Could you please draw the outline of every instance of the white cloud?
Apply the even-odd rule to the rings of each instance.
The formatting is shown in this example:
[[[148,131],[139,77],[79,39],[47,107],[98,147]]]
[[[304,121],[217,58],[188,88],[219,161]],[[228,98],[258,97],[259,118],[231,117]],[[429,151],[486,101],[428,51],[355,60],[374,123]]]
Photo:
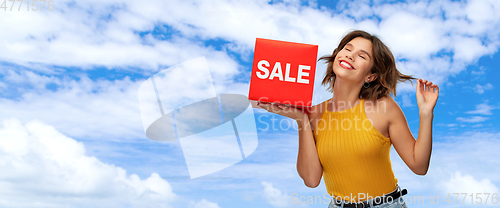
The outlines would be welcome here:
[[[391,15],[383,19],[378,29],[380,34],[391,48],[395,54],[395,58],[408,58],[413,59],[424,58],[441,50],[449,44],[447,39],[441,39],[443,36],[442,32],[439,28],[443,20],[436,18],[425,18],[411,13],[406,10],[402,10]]]
[[[83,144],[63,135],[54,128],[39,121],[30,121],[24,125],[17,119],[3,120],[3,126],[0,130],[0,185],[0,206],[5,207],[119,207],[127,206],[132,207],[168,207],[178,197],[172,191],[171,185],[156,173],[145,179],[141,179],[135,174],[128,175],[124,169],[113,165],[104,163],[93,157],[86,156]]]
[[[489,179],[485,178],[478,180],[471,175],[463,174],[459,171],[457,171],[452,175],[450,176],[449,180],[442,183],[445,192],[450,193],[498,193],[498,189]]]
[[[290,198],[291,200],[290,196],[284,193],[280,190],[274,187],[272,183],[264,182],[260,183],[264,186],[264,196],[267,202],[272,205],[276,207],[285,207],[289,204]]]
[[[441,126],[450,127],[450,128],[455,127],[459,124],[446,124],[440,123],[435,125]]]
[[[202,200],[196,203],[193,201],[190,202],[190,206],[188,207],[193,208],[220,208],[217,203],[214,203],[209,201],[205,199],[202,199]]]
[[[472,111],[465,112],[468,114],[473,114],[488,115],[492,115],[492,112],[490,112],[494,109],[496,109],[496,107],[489,105],[486,103],[484,103],[476,105],[476,110]]]
[[[482,44],[481,40],[477,37],[472,38],[468,37],[457,37],[457,38],[453,40],[455,51],[454,57],[453,58],[457,60],[462,60],[468,63],[469,63],[490,52],[488,48]]]
[[[470,74],[477,75],[484,75],[486,70],[486,67],[482,66],[480,66],[478,70],[470,72],[472,73]]]
[[[470,123],[475,123],[482,122],[488,119],[487,117],[479,116],[473,116],[469,118],[457,117],[456,121],[457,120],[458,121]]]
[[[65,134],[74,137],[83,137],[92,138],[103,137],[111,139],[119,137],[121,139],[140,138],[144,136],[141,124],[137,94],[138,82],[133,82],[127,77],[121,80],[110,81],[104,80],[99,80],[94,82],[85,76],[81,76],[79,81],[69,79],[68,77],[60,78],[40,76],[23,70],[23,72],[14,72],[6,77],[7,81],[13,77],[20,76],[18,84],[36,86],[31,90],[27,88],[20,98],[14,100],[4,99],[0,99],[0,106],[3,110],[3,116],[17,118],[24,122],[34,119],[41,120],[55,127]],[[45,88],[46,83],[56,83],[58,87],[57,91],[53,92]]]
[[[493,89],[493,85],[490,84],[490,83],[486,83],[488,84],[482,85],[478,84],[473,88],[475,92],[479,94],[482,94],[486,91],[484,90],[489,90]]]
[[[9,32],[0,34],[0,38],[5,41],[0,44],[3,49],[0,53],[1,59],[31,68],[39,68],[37,64],[64,66],[62,67],[75,66],[87,69],[96,66],[103,66],[107,68],[127,68],[134,67],[143,70],[156,71],[160,66],[171,65],[204,55],[210,58],[214,62],[213,72],[225,75],[238,73],[238,64],[224,52],[205,47],[198,42],[174,35],[168,42],[153,38],[151,34],[141,37],[137,32],[142,31],[151,31],[163,21],[155,13],[162,5],[169,8],[168,2],[158,1],[145,5],[132,1],[92,1],[85,3],[70,1],[58,1],[54,11],[46,12],[8,12],[3,14],[0,23],[0,30]],[[173,32],[168,29],[163,29],[164,33]],[[136,13],[135,9],[139,9],[140,13]],[[168,16],[161,13],[160,16]]]

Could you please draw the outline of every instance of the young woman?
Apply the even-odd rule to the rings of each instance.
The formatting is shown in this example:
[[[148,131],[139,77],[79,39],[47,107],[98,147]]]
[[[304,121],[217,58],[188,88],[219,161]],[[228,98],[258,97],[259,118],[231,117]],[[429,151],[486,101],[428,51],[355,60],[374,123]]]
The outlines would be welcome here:
[[[408,81],[416,78],[402,74],[396,69],[395,60],[390,50],[376,37],[366,32],[357,30],[346,35],[331,55],[320,58],[328,63],[327,71],[322,83],[333,93],[332,98],[312,107],[311,111],[307,113],[292,107],[267,103],[259,103],[260,106],[268,111],[294,119],[299,125],[299,146],[297,164],[298,173],[308,187],[317,187],[323,177],[328,192],[333,198],[329,207],[407,207],[402,196],[406,193],[406,189],[401,190],[394,175],[390,159],[391,144],[405,163],[415,174],[426,175],[429,165],[432,146],[432,130],[433,110],[438,99],[439,87],[428,80],[417,79],[416,93],[420,119],[419,132],[417,140],[413,137],[402,110],[389,94],[396,94],[396,86],[399,81]]]

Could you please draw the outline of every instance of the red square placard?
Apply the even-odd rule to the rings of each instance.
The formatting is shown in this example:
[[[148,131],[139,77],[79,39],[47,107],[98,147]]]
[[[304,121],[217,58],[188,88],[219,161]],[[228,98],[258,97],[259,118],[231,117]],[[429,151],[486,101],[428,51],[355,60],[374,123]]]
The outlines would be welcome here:
[[[318,46],[314,45],[281,41],[257,38],[256,40],[249,94],[249,100],[288,104],[295,106],[311,106],[313,93]]]

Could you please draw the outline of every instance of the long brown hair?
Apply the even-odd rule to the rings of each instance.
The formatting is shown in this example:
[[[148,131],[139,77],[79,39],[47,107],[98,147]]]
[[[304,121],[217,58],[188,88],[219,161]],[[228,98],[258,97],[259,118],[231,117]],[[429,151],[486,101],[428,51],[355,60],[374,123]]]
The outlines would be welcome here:
[[[343,49],[346,44],[355,38],[360,37],[364,38],[372,42],[372,51],[374,62],[374,64],[370,71],[372,73],[376,73],[379,77],[371,82],[369,88],[362,88],[359,94],[360,98],[368,99],[385,97],[391,94],[396,95],[396,87],[398,82],[403,81],[410,81],[415,78],[411,76],[402,74],[397,70],[394,57],[389,49],[379,38],[364,31],[359,30],[355,30],[346,35],[340,42],[337,48],[333,52],[331,56],[323,56],[318,60],[323,60],[328,64],[326,74],[322,82],[322,85],[329,85],[328,89],[332,92],[336,77],[335,73],[333,71],[334,60],[338,53]]]

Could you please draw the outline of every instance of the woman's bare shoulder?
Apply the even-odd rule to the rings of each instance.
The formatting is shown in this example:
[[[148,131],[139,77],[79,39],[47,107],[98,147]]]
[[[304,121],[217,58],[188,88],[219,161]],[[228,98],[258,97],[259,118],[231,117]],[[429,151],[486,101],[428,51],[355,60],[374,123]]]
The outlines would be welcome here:
[[[365,101],[367,107],[371,106],[375,110],[376,108],[377,113],[382,113],[386,115],[401,112],[401,109],[398,104],[393,98],[389,96],[386,96],[381,98],[368,100]]]

